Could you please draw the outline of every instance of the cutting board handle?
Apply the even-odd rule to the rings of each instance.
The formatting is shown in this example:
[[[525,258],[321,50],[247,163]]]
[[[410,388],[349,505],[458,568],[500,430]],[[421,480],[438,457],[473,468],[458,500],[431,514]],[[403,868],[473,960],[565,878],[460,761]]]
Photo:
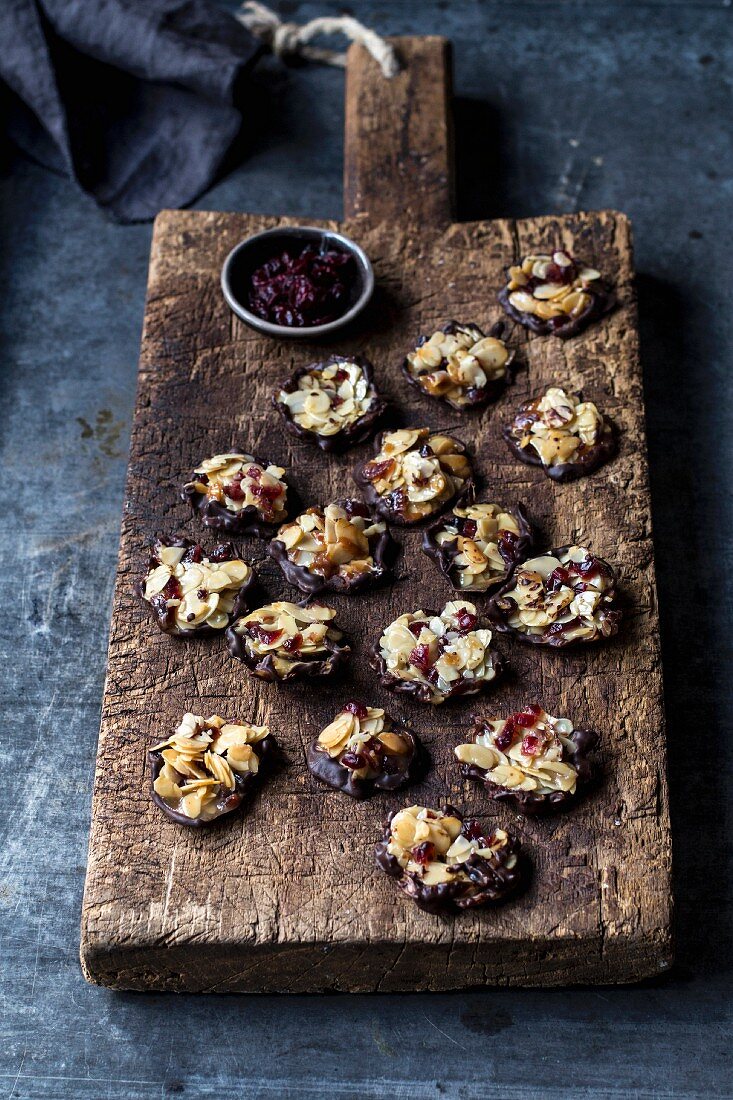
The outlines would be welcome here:
[[[374,222],[406,217],[436,227],[450,223],[453,215],[453,161],[451,111],[451,45],[442,37],[403,37],[391,39],[401,60],[401,71],[390,80],[384,77],[376,61],[360,45],[352,45],[348,52],[346,83],[344,182],[344,212],[346,218],[367,218]]]

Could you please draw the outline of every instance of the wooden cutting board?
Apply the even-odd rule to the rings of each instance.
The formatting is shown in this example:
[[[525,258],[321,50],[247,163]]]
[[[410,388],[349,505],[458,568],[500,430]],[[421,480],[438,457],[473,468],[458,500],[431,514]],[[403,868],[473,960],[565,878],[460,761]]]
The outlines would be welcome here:
[[[670,841],[658,628],[630,227],[624,215],[612,211],[514,221],[451,223],[450,51],[442,38],[397,39],[405,70],[389,82],[359,47],[350,52],[346,99],[345,232],[360,241],[374,262],[379,287],[372,307],[357,331],[329,347],[270,341],[245,327],[227,309],[218,285],[222,261],[237,240],[287,218],[167,210],[156,219],[99,746],[82,929],[81,962],[89,980],[117,988],[214,991],[421,990],[472,986],[630,982],[670,966]],[[294,367],[335,351],[366,353],[376,366],[377,381],[411,424],[454,429],[471,447],[489,497],[523,502],[550,546],[579,541],[617,565],[627,608],[621,632],[611,643],[569,652],[545,651],[500,638],[512,675],[486,702],[428,708],[382,691],[367,665],[367,649],[385,624],[407,609],[441,607],[451,592],[420,548],[420,532],[401,532],[403,575],[393,586],[368,595],[333,598],[339,620],[352,636],[354,657],[345,683],[279,687],[254,681],[229,657],[223,638],[182,642],[160,634],[133,593],[152,536],[161,531],[211,539],[178,499],[178,486],[202,457],[234,447],[252,450],[286,468],[308,503],[326,503],[352,492],[350,468],[370,447],[334,459],[284,433],[269,396]],[[488,326],[503,315],[496,301],[506,263],[528,251],[567,247],[606,274],[618,289],[619,308],[606,319],[570,342],[512,332],[522,369],[498,406],[462,417],[405,386],[398,369],[406,348],[451,317]],[[450,803],[508,826],[524,840],[535,866],[531,888],[505,907],[445,919],[419,912],[374,866],[373,847],[387,811],[403,802]],[[538,821],[520,818],[460,779],[452,753],[474,710],[505,714],[533,700],[602,733],[604,780],[600,790],[571,814]],[[166,820],[150,801],[144,750],[174,727],[185,709],[269,723],[287,755],[287,767],[265,787],[250,813],[206,831],[185,830]],[[424,783],[404,793],[358,804],[317,784],[304,767],[305,745],[351,696],[376,703],[412,721],[431,750],[433,766]],[[560,486],[510,456],[499,430],[519,402],[552,381],[580,388],[609,412],[623,431],[620,457],[586,480]],[[271,598],[295,598],[268,559],[262,572]],[[250,539],[240,545],[246,557],[264,558],[266,544]]]

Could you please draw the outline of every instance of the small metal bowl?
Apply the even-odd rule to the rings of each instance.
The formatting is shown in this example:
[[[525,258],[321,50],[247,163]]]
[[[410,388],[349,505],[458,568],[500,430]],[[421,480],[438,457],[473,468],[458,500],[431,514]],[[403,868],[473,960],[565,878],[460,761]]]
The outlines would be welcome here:
[[[289,339],[318,338],[334,333],[351,323],[366,307],[374,291],[374,272],[367,255],[359,245],[341,234],[311,226],[276,227],[254,235],[237,244],[226,258],[221,275],[221,286],[226,301],[235,314],[252,328],[269,336]],[[352,290],[351,301],[345,313],[327,324],[299,327],[274,324],[251,312],[244,303],[250,276],[254,270],[286,249],[301,247],[310,244],[321,250],[333,250],[351,253],[356,263],[357,275]]]

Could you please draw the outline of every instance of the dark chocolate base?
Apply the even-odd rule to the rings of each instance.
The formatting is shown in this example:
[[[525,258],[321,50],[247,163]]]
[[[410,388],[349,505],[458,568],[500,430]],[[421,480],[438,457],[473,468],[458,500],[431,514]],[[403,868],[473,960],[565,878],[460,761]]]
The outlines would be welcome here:
[[[183,629],[175,624],[175,608],[168,608],[166,599],[158,593],[149,602],[144,596],[145,580],[149,571],[161,563],[152,553],[148,563],[148,569],[144,578],[135,582],[134,587],[135,594],[143,600],[160,630],[172,637],[190,637],[222,634],[226,628],[214,629],[206,624],[190,629]],[[240,588],[229,616],[230,625],[239,617],[245,615],[256,606],[259,596],[258,579],[253,569],[251,576]],[[230,543],[222,543],[203,555],[212,560],[212,555],[220,552],[226,555],[213,559],[220,561],[237,559],[243,561]],[[161,536],[158,541],[167,546],[183,547],[187,549],[200,544],[184,538],[165,538]]]
[[[427,769],[428,757],[418,737],[404,725],[393,723],[392,730],[406,739],[411,745],[411,752],[389,758],[402,766],[396,771],[377,775],[371,778],[356,777],[352,771],[319,747],[317,739],[308,746],[306,757],[308,769],[321,782],[358,800],[365,799],[380,791],[395,791],[417,781]]]
[[[286,383],[278,388],[272,399],[273,404],[283,418],[287,429],[295,436],[314,444],[327,453],[341,453],[371,438],[388,408],[388,402],[380,396],[374,383],[374,374],[372,365],[367,358],[357,355],[349,356],[342,355],[330,357],[321,363],[310,364],[297,368]],[[368,384],[368,392],[373,399],[368,411],[350,426],[331,436],[321,436],[317,433],[298,424],[293,418],[289,408],[278,400],[279,391],[294,392],[301,377],[317,367],[323,367],[342,361],[353,362],[360,366]]]
[[[392,508],[387,499],[376,492],[372,484],[363,474],[364,468],[371,459],[357,465],[352,472],[352,478],[360,490],[364,499],[382,519],[395,526],[413,527],[421,526],[434,520],[465,497],[475,489],[475,478],[473,474],[467,478],[462,488],[440,504],[436,510],[417,520],[407,520],[402,513]],[[454,440],[460,453],[467,454],[467,449],[463,443],[437,428],[434,433],[445,435]],[[384,433],[380,433],[375,442],[375,455],[380,452],[382,439]]]
[[[461,680],[457,682],[458,686],[448,694],[441,697],[440,703],[432,698],[432,685],[417,681],[407,681],[393,675],[389,670],[380,650],[379,640],[370,649],[370,665],[378,674],[381,686],[393,692],[410,696],[419,702],[436,706],[442,703],[477,695],[494,687],[501,679],[505,671],[505,665],[499,653],[493,647],[489,647],[489,651],[493,656],[495,675],[492,680]],[[436,612],[428,611],[425,615],[434,616]]]
[[[406,357],[400,368],[407,381],[425,396],[433,400],[439,400],[459,412],[481,408],[497,400],[512,381],[515,373],[513,367],[515,352],[511,351],[505,367],[507,372],[504,378],[491,381],[481,388],[472,388],[466,391],[467,402],[461,403],[444,396],[429,394],[420,383],[419,378],[411,373]],[[479,325],[469,322],[463,325],[452,319],[440,331],[447,335],[454,334],[457,330],[469,327],[476,329],[484,339],[485,335]],[[497,322],[490,330],[488,335],[494,338],[502,339],[506,325],[502,322]],[[421,334],[416,347],[421,347],[428,341],[429,337]]]
[[[478,592],[485,595],[489,595],[503,585],[510,576],[515,565],[528,557],[534,541],[533,530],[523,506],[519,504],[506,509],[518,519],[520,532],[511,557],[499,550],[506,565],[506,574],[485,588],[480,589],[462,588],[455,581],[453,563],[457,550],[454,542],[442,546],[437,543],[437,535],[450,519],[450,515],[443,515],[426,529],[423,535],[422,550],[433,561],[455,590],[461,592]]]
[[[279,674],[274,668],[274,656],[271,652],[258,659],[253,657],[247,650],[244,637],[236,633],[233,625],[227,629],[225,634],[229,651],[232,657],[242,662],[252,676],[270,683],[313,678],[325,679],[334,676],[348,661],[351,655],[350,645],[326,640],[325,646],[330,651],[327,657],[320,659],[302,659],[293,661],[286,674]]]
[[[541,467],[548,477],[559,483],[568,482],[590,474],[614,457],[618,449],[618,438],[616,429],[610,418],[603,416],[603,430],[598,442],[588,449],[577,461],[547,467],[542,461],[539,455],[531,446],[521,447],[512,434],[511,425],[505,427],[502,432],[503,437],[513,454],[525,464]]]
[[[514,586],[513,575],[490,599],[486,609],[486,614],[493,628],[498,632],[508,634],[520,641],[530,644],[550,646],[556,648],[594,644],[608,640],[608,638],[598,637],[590,640],[578,639],[565,640],[561,633],[547,637],[534,634],[530,635],[515,629],[508,624],[508,613],[497,606],[497,602]],[[610,617],[615,627],[611,636],[617,632],[622,613],[617,604],[616,576],[614,570],[604,559],[598,558],[609,572],[610,584],[605,593],[612,601],[606,614]],[[568,550],[568,545],[546,551],[547,554],[556,557]],[[524,563],[518,563],[516,570]]]
[[[153,785],[161,770],[164,762],[161,752],[147,752],[150,772],[151,798],[167,817],[178,824],[195,828],[204,828],[216,825],[219,821],[250,801],[260,783],[273,771],[278,750],[276,741],[272,735],[268,735],[252,748],[260,760],[257,774],[249,773],[243,775],[235,772],[235,789],[217,802],[217,807],[220,811],[215,818],[207,820],[191,818],[171,808],[154,790]]]
[[[539,335],[554,335],[564,340],[577,335],[614,308],[616,299],[614,292],[604,287],[594,291],[587,291],[591,296],[591,304],[575,318],[568,317],[567,321],[556,327],[550,321],[541,319],[534,315],[517,310],[510,302],[508,288],[504,287],[497,296],[499,302],[510,317],[517,323]]]
[[[344,594],[348,594],[374,587],[389,579],[400,548],[387,529],[375,541],[371,548],[374,567],[370,572],[356,575],[350,580],[338,573],[328,577],[311,571],[307,568],[296,564],[289,559],[285,545],[277,539],[273,539],[268,548],[269,554],[278,564],[287,582],[310,596],[325,591],[332,591]],[[337,501],[342,507],[346,501]]]
[[[389,853],[390,825],[396,811],[389,816],[385,830],[384,839],[374,847],[377,866],[396,881],[397,886],[423,910],[436,915],[457,913],[491,904],[501,903],[520,890],[527,878],[527,862],[522,853],[518,840],[510,835],[509,842],[506,847],[489,858],[474,855],[458,866],[468,874],[470,882],[458,880],[426,886],[418,874],[404,870],[396,858]],[[506,862],[511,855],[518,856],[514,868],[506,868]],[[456,812],[447,807],[443,812],[450,812],[460,817]]]
[[[500,786],[487,779],[486,770],[470,764],[460,764],[461,776],[480,782],[492,798],[527,816],[540,816],[569,809],[589,790],[595,779],[595,769],[588,755],[597,747],[599,737],[594,731],[576,729],[570,737],[575,746],[574,751],[568,751],[563,760],[577,770],[576,791],[556,791],[549,794],[538,794],[532,791],[514,790]],[[480,732],[485,726],[479,721],[475,732]]]

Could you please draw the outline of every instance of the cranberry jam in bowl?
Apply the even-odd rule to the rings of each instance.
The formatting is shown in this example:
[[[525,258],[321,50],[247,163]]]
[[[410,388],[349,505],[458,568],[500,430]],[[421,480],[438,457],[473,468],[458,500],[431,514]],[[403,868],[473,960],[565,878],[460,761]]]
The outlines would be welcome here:
[[[359,245],[341,234],[311,226],[290,226],[267,230],[243,240],[229,254],[222,269],[221,282],[223,294],[232,311],[249,326],[269,336],[292,338],[322,337],[342,329],[357,317],[368,304],[374,289],[374,275],[371,263]]]

